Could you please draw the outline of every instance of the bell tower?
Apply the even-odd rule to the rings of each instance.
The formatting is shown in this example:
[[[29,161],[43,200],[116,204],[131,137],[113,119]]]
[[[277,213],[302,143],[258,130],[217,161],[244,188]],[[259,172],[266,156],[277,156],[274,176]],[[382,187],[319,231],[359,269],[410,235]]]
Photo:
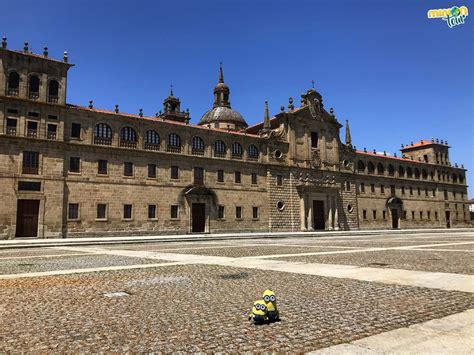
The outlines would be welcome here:
[[[162,119],[175,121],[182,122],[189,122],[189,108],[185,111],[180,111],[180,101],[178,97],[174,97],[173,91],[173,87],[171,84],[170,89],[170,93],[168,97],[163,101],[163,111],[160,111],[158,117],[162,118]]]
[[[219,74],[219,80],[217,85],[215,86],[214,91],[214,103],[213,107],[226,107],[230,108],[231,107],[229,99],[230,94],[230,90],[228,86],[224,83],[224,78],[223,74],[222,63],[220,63]]]

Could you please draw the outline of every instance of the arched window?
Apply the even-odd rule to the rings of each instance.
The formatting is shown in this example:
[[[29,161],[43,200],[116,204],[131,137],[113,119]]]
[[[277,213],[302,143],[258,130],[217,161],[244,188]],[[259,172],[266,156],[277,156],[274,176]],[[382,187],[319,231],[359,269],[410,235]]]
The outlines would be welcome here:
[[[122,141],[130,141],[135,142],[137,141],[137,137],[136,133],[134,129],[130,127],[125,127],[121,129],[121,135],[120,137]]]
[[[20,77],[18,73],[16,72],[10,72],[8,78],[8,82],[7,95],[14,96],[18,96],[19,92],[19,87]]]
[[[422,169],[422,179],[426,179],[425,180],[428,178],[428,174],[426,170],[424,169]]]
[[[392,164],[389,164],[388,167],[388,172],[389,176],[394,176],[395,173],[394,168]]]
[[[160,142],[160,138],[158,133],[154,130],[148,130],[145,135],[145,143],[146,145],[150,145],[159,146]]]
[[[420,172],[418,168],[415,168],[414,171],[415,177],[416,179],[420,179]]]
[[[94,144],[111,145],[112,139],[112,132],[111,127],[104,123],[100,123],[95,126],[94,131]]]
[[[231,147],[232,153],[232,157],[237,158],[242,158],[243,152],[242,146],[237,142],[234,142]]]
[[[368,165],[368,173],[370,174],[374,174],[375,170],[375,167],[373,163],[371,162],[369,162]]]
[[[31,75],[29,78],[28,86],[29,96],[30,99],[38,99],[39,97],[39,93],[40,81],[39,77],[35,75]]]
[[[169,152],[180,153],[181,151],[181,140],[180,136],[175,133],[170,133],[168,136],[168,142],[167,151]]]
[[[137,146],[137,135],[134,129],[130,127],[125,127],[121,129],[120,136],[120,145],[121,147],[132,148],[136,148]]]
[[[413,173],[411,168],[409,167],[408,166],[406,170],[407,178],[411,178],[413,177]]]
[[[404,166],[399,166],[398,171],[399,178],[400,177],[404,177],[405,173],[405,171],[403,167]]]
[[[257,147],[255,145],[251,144],[248,148],[248,158],[251,159],[255,160],[258,159],[259,155],[259,151]]]
[[[365,171],[365,165],[363,161],[361,160],[359,160],[358,163],[357,167],[359,172],[364,173]]]
[[[225,143],[221,140],[216,140],[214,146],[214,156],[221,157],[225,157],[226,155],[226,148]]]
[[[194,136],[192,140],[192,154],[197,155],[203,155],[204,153],[205,146],[204,142],[202,138],[198,136]]]
[[[48,89],[48,102],[53,103],[58,103],[59,85],[59,84],[56,80],[52,80],[49,82]]]
[[[384,173],[384,165],[383,167],[382,163],[378,163],[377,166],[377,174],[379,175],[383,175]]]

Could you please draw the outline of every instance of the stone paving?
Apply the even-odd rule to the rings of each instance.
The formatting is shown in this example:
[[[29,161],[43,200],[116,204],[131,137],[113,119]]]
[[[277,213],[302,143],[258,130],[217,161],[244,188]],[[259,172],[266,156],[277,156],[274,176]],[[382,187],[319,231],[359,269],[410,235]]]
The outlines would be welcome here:
[[[161,263],[167,261],[137,258],[103,255],[86,255],[84,256],[61,256],[49,258],[15,259],[0,260],[0,275],[17,274],[58,270],[79,269],[91,267],[92,264],[95,267],[118,266]]]
[[[469,281],[474,269],[472,254],[473,244],[460,244],[474,241],[474,233],[452,234],[339,237],[236,240],[123,244],[83,247],[18,249],[0,250],[0,353],[32,352],[37,353],[184,352],[214,352],[301,353],[348,342],[461,312],[474,308],[474,296],[469,287],[440,289],[433,284],[441,278],[451,286],[453,279]],[[247,315],[253,302],[267,286],[277,293],[282,322],[256,327],[247,321]],[[344,265],[346,276],[338,276],[339,264],[371,267],[364,272],[383,272],[389,279],[358,278]],[[329,277],[309,272],[312,263],[317,270],[335,264]],[[407,281],[415,272],[391,269],[419,270],[428,282]],[[104,297],[105,293],[124,291],[129,294],[121,297]],[[273,262],[281,263],[279,271],[264,271]],[[49,271],[64,275],[39,276],[33,273]],[[434,274],[430,272],[455,273],[460,275]],[[78,274],[65,275],[76,268]],[[384,248],[377,251],[366,251],[372,248]],[[395,271],[400,279],[391,276]],[[128,267],[138,267],[132,270],[124,270]],[[28,278],[19,278],[23,275],[32,275]]]
[[[367,267],[413,270],[474,275],[474,255],[470,252],[457,252],[454,255],[453,252],[414,250],[409,250],[391,250],[341,254],[316,255],[300,256],[277,258],[277,260],[282,260],[298,262],[331,264],[352,265]]]
[[[1,280],[0,295],[4,308],[0,330],[1,348],[7,352],[21,349],[32,352],[145,352],[150,351],[173,352],[210,352],[219,350],[229,352],[304,352],[356,339],[463,311],[474,306],[474,300],[471,294],[339,279],[205,265],[185,265],[146,270],[9,280]],[[283,321],[271,325],[257,326],[251,325],[246,318],[251,305],[266,286],[272,286],[278,297]],[[102,294],[113,291],[125,291],[131,296],[108,298]]]

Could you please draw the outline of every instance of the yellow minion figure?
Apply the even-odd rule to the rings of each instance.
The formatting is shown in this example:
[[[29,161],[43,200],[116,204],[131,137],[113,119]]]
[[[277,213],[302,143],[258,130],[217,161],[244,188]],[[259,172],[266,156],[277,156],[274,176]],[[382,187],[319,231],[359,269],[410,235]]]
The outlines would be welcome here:
[[[278,321],[280,320],[279,313],[276,302],[276,297],[275,293],[271,290],[270,289],[266,289],[263,293],[262,297],[265,303],[269,320],[272,322]]]
[[[256,324],[263,324],[268,322],[267,309],[264,300],[259,300],[255,301],[251,311],[249,315],[249,320],[253,320],[255,325]]]

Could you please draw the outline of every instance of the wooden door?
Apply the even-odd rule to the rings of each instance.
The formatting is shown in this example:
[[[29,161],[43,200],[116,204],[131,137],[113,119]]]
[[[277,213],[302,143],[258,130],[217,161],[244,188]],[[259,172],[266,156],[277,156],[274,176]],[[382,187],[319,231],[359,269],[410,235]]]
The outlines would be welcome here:
[[[324,230],[325,228],[324,204],[324,201],[317,200],[313,200],[313,224],[314,224],[313,228],[316,230]]]
[[[37,237],[38,225],[39,204],[40,200],[18,200],[17,211],[16,237]]]
[[[205,232],[205,225],[206,221],[205,210],[205,204],[203,203],[193,203],[192,206],[192,232],[197,233],[201,233]]]

